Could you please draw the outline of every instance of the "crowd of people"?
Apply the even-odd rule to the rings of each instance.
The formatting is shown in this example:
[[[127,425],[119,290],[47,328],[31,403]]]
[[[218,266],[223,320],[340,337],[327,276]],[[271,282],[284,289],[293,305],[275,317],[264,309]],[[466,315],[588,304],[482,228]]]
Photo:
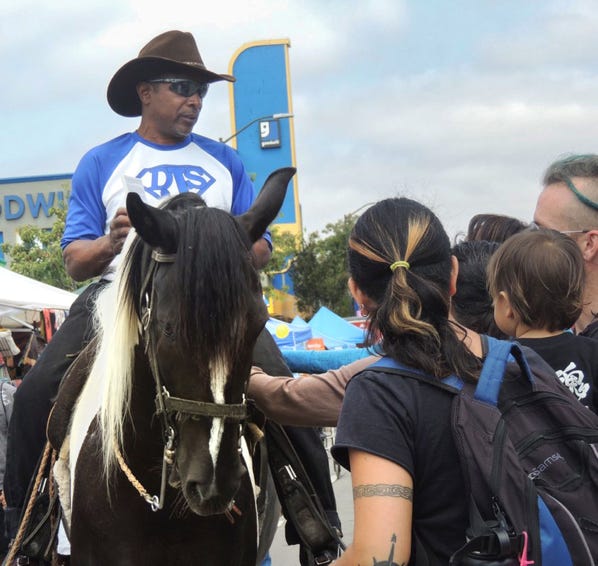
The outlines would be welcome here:
[[[369,313],[370,341],[381,353],[326,373],[290,379],[269,376],[257,368],[252,369],[249,391],[267,415],[282,422],[338,426],[334,456],[351,471],[354,490],[355,512],[354,542],[335,564],[363,564],[374,555],[377,561],[388,555],[392,538],[395,563],[413,563],[414,532],[424,541],[443,565],[463,543],[468,510],[454,442],[450,433],[450,398],[434,389],[367,368],[383,355],[442,379],[450,374],[476,380],[484,353],[480,334],[515,340],[537,352],[552,367],[559,380],[590,410],[596,412],[597,335],[598,195],[598,155],[569,156],[552,164],[548,169],[531,224],[494,214],[473,217],[464,241],[451,246],[438,218],[421,203],[399,198],[380,201],[359,218],[348,243],[350,289],[356,301]]]
[[[259,340],[247,394],[269,418],[290,427],[289,435],[300,451],[332,523],[340,527],[325,458],[321,464],[317,435],[311,427],[338,426],[333,456],[351,471],[355,513],[354,541],[334,563],[340,566],[387,561],[391,542],[394,564],[413,564],[416,537],[444,564],[463,543],[469,518],[466,491],[450,426],[451,397],[439,389],[368,368],[383,355],[440,380],[452,375],[474,382],[478,379],[485,353],[483,335],[517,341],[538,353],[554,369],[555,375],[589,411],[597,410],[598,334],[598,155],[571,155],[548,166],[531,223],[496,214],[481,214],[472,218],[463,241],[452,243],[437,216],[423,204],[407,198],[385,198],[360,215],[347,243],[350,293],[367,317],[371,356],[322,374],[293,378],[266,333]],[[45,423],[63,374],[91,335],[90,305],[97,290],[110,282],[130,225],[122,202],[127,191],[124,177],[141,177],[149,203],[156,204],[179,191],[199,190],[210,205],[222,207],[236,214],[246,211],[253,199],[253,189],[239,157],[225,145],[192,133],[210,83],[235,78],[207,70],[191,34],[171,30],[153,39],[115,74],[108,88],[108,104],[120,115],[142,117],[138,129],[88,151],[74,174],[63,246],[66,269],[75,279],[100,278],[74,302],[70,315],[14,395],[4,483],[9,532],[13,535],[29,483],[45,441]],[[271,241],[267,233],[253,249],[257,267],[264,267],[271,254]],[[169,170],[169,186],[158,185],[158,172]],[[180,172],[191,168],[198,174],[186,176]]]

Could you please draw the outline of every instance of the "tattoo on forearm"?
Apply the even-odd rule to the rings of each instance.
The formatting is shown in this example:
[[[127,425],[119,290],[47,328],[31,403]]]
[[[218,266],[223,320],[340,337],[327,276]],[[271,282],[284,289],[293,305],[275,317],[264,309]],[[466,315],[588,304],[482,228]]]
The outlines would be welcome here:
[[[396,540],[396,536],[394,533],[391,538],[391,544],[390,553],[388,559],[386,560],[379,561],[375,558],[373,558],[373,566],[406,566],[406,563],[402,562],[401,564],[394,562],[394,555]]]
[[[413,500],[413,489],[405,486],[394,484],[366,484],[353,487],[353,498],[380,496],[399,497],[411,501]]]

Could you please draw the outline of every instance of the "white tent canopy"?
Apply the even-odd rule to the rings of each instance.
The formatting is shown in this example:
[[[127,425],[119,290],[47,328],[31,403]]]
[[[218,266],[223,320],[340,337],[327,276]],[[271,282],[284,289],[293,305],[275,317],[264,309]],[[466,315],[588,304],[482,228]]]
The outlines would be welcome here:
[[[74,293],[63,290],[16,273],[0,266],[0,324],[6,328],[21,326],[23,322],[29,325],[35,320],[39,320],[39,312],[44,309],[67,310],[78,296]]]

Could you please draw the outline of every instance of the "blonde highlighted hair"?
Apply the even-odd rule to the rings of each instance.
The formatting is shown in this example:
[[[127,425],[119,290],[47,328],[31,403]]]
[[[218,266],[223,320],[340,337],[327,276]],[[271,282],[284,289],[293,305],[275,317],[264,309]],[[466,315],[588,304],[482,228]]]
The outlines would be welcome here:
[[[389,325],[397,334],[411,332],[439,339],[435,328],[426,321],[421,319],[422,307],[420,299],[416,292],[409,286],[407,279],[407,268],[400,266],[392,270],[391,265],[398,261],[410,263],[411,256],[425,234],[429,224],[429,219],[423,218],[410,218],[408,224],[409,237],[403,253],[395,241],[387,240],[383,250],[378,251],[366,242],[357,240],[352,236],[349,241],[349,248],[353,251],[370,261],[382,264],[389,271],[390,297],[396,306],[389,314]],[[379,225],[375,231],[381,235],[384,229]]]
[[[385,353],[403,363],[439,377],[456,373],[464,379],[476,379],[480,364],[458,339],[449,321],[450,287],[452,264],[449,239],[437,217],[422,204],[407,198],[393,198],[381,201],[369,209],[358,219],[349,240],[349,271],[358,288],[376,304],[370,309],[369,344],[377,343],[382,337],[381,346]]]

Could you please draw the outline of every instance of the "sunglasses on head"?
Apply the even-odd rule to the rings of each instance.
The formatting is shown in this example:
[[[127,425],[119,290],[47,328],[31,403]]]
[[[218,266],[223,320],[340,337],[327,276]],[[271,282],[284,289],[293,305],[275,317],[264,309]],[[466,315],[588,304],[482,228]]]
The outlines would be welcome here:
[[[179,78],[161,78],[159,79],[148,80],[149,83],[166,83],[170,85],[170,90],[179,95],[188,98],[197,93],[202,100],[207,94],[209,83],[205,83],[189,79]]]

